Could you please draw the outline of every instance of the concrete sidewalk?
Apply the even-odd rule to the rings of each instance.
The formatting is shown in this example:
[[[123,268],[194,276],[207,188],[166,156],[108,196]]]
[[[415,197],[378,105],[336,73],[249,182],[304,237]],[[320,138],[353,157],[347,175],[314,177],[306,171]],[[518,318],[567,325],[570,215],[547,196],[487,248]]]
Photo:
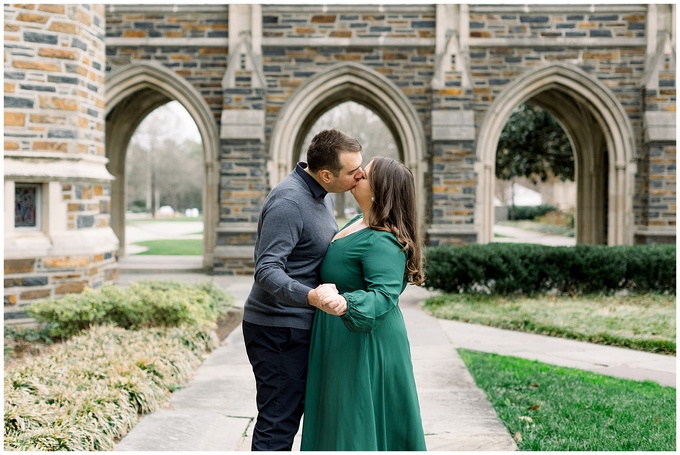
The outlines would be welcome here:
[[[407,324],[428,450],[457,451],[479,451],[516,450],[516,445],[481,390],[477,387],[455,349],[460,348],[510,355],[632,379],[650,379],[665,385],[675,386],[675,357],[665,356],[536,335],[526,334],[476,325],[436,319],[427,315],[418,304],[435,293],[409,285],[399,302]],[[241,331],[238,326],[197,370],[193,379],[182,389],[174,392],[167,408],[143,417],[136,427],[117,446],[118,451],[177,450],[206,451],[249,451],[254,418],[256,414],[254,377],[245,353]],[[131,266],[132,259],[121,267],[120,285],[144,278],[181,280],[189,282],[211,280],[236,297],[236,305],[242,306],[252,283],[252,277],[210,276],[199,273],[146,273],[141,265]],[[294,449],[299,448],[299,436]],[[160,258],[162,263],[172,260]]]
[[[510,226],[497,224],[493,226],[494,235],[498,233],[499,237],[494,237],[493,242],[504,243],[529,243],[553,246],[572,246],[576,245],[576,239],[573,237],[569,237],[546,234],[538,232],[526,230]]]
[[[245,352],[240,325],[222,343],[201,366],[186,387],[173,393],[169,405],[164,409],[143,417],[135,427],[117,446],[117,451],[217,451],[249,451],[256,412],[255,401],[255,380]],[[425,314],[417,304],[430,295],[426,290],[410,286],[402,297],[400,304],[407,324],[428,450],[463,450],[467,451],[516,450],[516,445],[482,392],[476,385],[437,319]],[[195,280],[212,279],[224,289],[237,297],[237,305],[241,306],[250,288],[251,279],[242,277],[213,277],[197,274],[163,274],[142,276],[137,272],[130,274],[122,273],[120,283],[125,284],[142,278]],[[293,449],[299,450],[300,438],[299,433]]]

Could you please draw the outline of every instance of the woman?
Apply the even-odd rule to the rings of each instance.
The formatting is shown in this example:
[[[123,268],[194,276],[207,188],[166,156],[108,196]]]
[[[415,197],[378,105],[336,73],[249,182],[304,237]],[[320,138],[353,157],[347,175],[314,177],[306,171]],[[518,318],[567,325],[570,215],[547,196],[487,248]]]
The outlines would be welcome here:
[[[301,450],[372,450],[391,451],[426,450],[409,346],[403,317],[398,305],[398,299],[408,282],[418,285],[423,284],[422,253],[419,239],[414,178],[409,169],[391,158],[376,157],[365,168],[364,177],[351,191],[363,213],[350,221],[333,239],[321,266],[322,282],[336,284],[337,293],[328,284],[317,288],[321,298],[328,304],[344,299],[348,310],[341,318],[317,310],[313,324]]]

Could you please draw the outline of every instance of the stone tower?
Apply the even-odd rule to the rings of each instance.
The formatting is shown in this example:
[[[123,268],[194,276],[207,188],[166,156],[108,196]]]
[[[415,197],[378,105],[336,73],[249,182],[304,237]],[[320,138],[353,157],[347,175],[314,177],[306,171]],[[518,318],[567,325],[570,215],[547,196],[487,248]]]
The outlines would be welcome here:
[[[118,240],[110,227],[111,175],[107,170],[104,146],[105,107],[104,84],[105,52],[104,36],[105,18],[103,5],[22,4],[5,6],[5,98],[4,186],[5,202],[4,264],[5,282],[5,319],[24,317],[17,305],[39,298],[54,297],[83,290],[85,286],[97,286],[117,277],[116,255]]]

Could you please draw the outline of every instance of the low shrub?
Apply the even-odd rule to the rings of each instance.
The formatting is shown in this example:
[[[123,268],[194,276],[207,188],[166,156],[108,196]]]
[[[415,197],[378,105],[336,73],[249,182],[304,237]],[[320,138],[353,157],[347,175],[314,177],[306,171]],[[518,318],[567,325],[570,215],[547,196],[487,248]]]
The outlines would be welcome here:
[[[426,274],[428,287],[450,293],[481,293],[507,295],[518,294],[530,295],[551,292],[573,295],[588,293],[601,293],[610,294],[618,291],[675,293],[676,279],[675,245],[604,246],[600,245],[578,245],[574,247],[555,247],[530,244],[493,243],[485,245],[444,246],[426,248]]]
[[[5,372],[4,387],[5,408],[4,417],[4,450],[55,451],[94,451],[113,450],[117,441],[130,431],[138,419],[138,415],[156,410],[167,401],[170,391],[187,381],[196,367],[204,360],[206,353],[217,346],[216,336],[209,327],[188,326],[149,328],[133,331],[103,324],[54,347],[49,354],[21,359]]]
[[[532,206],[514,206],[514,220],[532,220],[537,217],[544,216],[549,212],[553,212],[558,211],[558,208],[552,205],[542,204],[544,205]],[[508,206],[508,219],[511,219],[512,210],[513,210],[512,206]]]
[[[537,222],[554,226],[561,226],[568,227],[574,229],[574,216],[572,213],[557,211],[548,211],[545,215],[536,217],[534,220]]]
[[[136,329],[152,327],[188,325],[201,326],[215,322],[232,302],[232,298],[212,282],[189,284],[176,281],[160,281],[148,280],[134,283],[128,288],[110,284],[94,289],[90,288],[79,294],[69,294],[60,299],[46,300],[32,304],[27,307],[27,314],[39,322],[48,324],[50,336],[67,338],[94,325],[109,324],[128,329]]]

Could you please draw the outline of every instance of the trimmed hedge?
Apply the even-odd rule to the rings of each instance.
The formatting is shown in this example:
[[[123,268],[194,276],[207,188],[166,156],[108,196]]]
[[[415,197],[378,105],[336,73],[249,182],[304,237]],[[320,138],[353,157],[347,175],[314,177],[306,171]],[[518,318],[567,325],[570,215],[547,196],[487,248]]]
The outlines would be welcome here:
[[[591,293],[612,293],[623,290],[639,293],[649,292],[676,293],[676,245],[603,246],[599,245],[578,245],[574,247],[555,247],[530,244],[492,243],[484,245],[448,246],[430,247],[426,249],[426,286],[449,293],[481,293],[507,295],[518,294],[532,295],[540,293],[555,292],[572,295]]]

